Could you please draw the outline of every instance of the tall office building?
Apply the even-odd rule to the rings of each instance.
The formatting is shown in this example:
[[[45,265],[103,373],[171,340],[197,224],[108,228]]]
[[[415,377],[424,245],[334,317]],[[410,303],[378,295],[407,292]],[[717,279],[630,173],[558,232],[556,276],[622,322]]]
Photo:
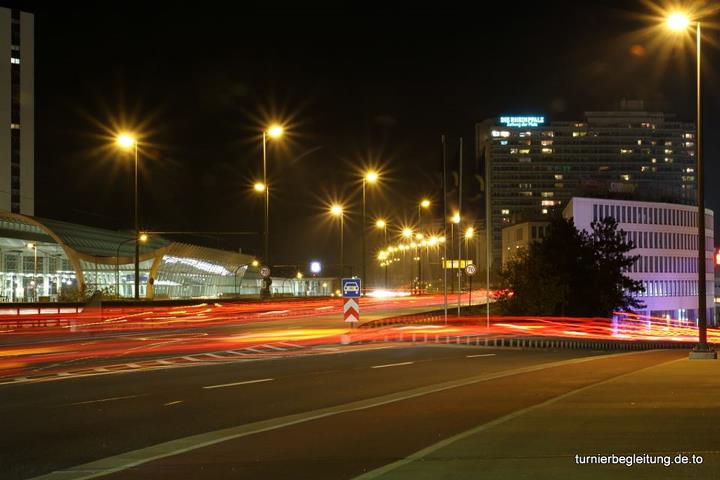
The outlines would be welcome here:
[[[34,15],[16,9],[0,8],[0,52],[4,52],[5,60],[0,56],[0,211],[7,211],[29,215],[34,215]]]
[[[620,111],[604,112],[586,112],[582,120],[549,122],[542,116],[504,116],[487,120],[476,125],[476,159],[484,168],[489,200],[486,210],[492,225],[491,244],[494,268],[500,268],[502,227],[521,221],[541,220],[565,205],[574,196],[664,202],[693,205],[696,197],[695,158],[695,125],[674,120],[669,114],[643,111],[642,102],[622,102]]]

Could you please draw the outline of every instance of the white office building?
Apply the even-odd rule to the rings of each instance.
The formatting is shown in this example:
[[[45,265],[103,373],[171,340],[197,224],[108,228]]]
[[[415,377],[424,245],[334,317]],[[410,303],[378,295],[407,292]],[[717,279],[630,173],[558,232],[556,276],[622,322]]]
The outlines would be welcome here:
[[[564,218],[572,218],[576,227],[581,230],[591,231],[591,222],[612,216],[636,246],[629,254],[641,256],[627,274],[631,279],[641,281],[646,291],[637,296],[646,306],[637,313],[667,319],[692,322],[698,317],[697,207],[670,203],[646,202],[576,197],[571,199],[563,211]],[[714,320],[714,256],[713,211],[705,209],[706,239],[706,292],[709,324]]]
[[[0,52],[6,52],[0,56],[0,210],[17,214],[34,215],[34,15],[19,10],[0,7]]]

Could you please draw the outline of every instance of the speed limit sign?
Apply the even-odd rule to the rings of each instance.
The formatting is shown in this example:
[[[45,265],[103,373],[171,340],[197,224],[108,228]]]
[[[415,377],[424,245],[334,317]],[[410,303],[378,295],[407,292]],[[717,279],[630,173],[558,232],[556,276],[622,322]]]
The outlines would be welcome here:
[[[465,268],[465,272],[468,276],[472,276],[476,274],[477,270],[477,269],[476,265],[472,264],[468,264]]]
[[[266,278],[270,276],[271,272],[270,268],[267,266],[262,266],[259,270],[260,275],[264,278]]]

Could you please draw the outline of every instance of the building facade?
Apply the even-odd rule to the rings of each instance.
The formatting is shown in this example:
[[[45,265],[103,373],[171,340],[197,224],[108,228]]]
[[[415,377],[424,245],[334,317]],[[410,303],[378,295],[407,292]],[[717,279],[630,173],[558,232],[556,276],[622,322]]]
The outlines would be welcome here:
[[[548,121],[543,116],[501,117],[487,120],[476,125],[476,160],[484,166],[486,192],[489,199],[486,206],[486,216],[491,218],[493,261],[501,260],[502,230],[504,226],[547,215],[561,208],[574,196],[585,196],[667,202],[691,205],[695,203],[695,124],[676,121],[668,114],[644,111],[640,102],[625,102],[618,112],[586,112],[583,119],[572,121]]]
[[[625,275],[641,282],[645,290],[637,296],[646,306],[637,313],[683,322],[697,320],[698,314],[697,207],[678,204],[575,197],[568,204],[562,213],[565,218],[572,218],[577,229],[591,232],[591,222],[612,216],[618,223],[618,229],[626,232],[628,240],[632,241],[636,247],[629,255],[639,255],[639,259]],[[708,319],[712,324],[714,317],[714,286],[715,282],[713,212],[706,208],[706,253],[705,258]]]
[[[517,255],[526,250],[530,243],[543,240],[550,221],[535,221],[531,222],[523,222],[502,228],[502,265],[504,268],[506,264],[516,258]]]
[[[0,7],[0,50],[5,52],[5,60],[0,62],[0,211],[6,211],[28,215],[34,215],[34,15],[19,10]]]

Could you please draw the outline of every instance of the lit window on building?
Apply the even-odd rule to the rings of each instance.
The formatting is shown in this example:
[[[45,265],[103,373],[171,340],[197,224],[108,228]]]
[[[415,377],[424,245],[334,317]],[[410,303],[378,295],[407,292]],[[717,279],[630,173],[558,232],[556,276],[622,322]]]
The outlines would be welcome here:
[[[541,149],[542,153],[546,154],[553,153],[553,149],[551,148],[546,147]]]
[[[555,201],[551,200],[542,200],[541,202],[541,206],[553,206],[555,205]]]
[[[582,137],[587,135],[587,132],[585,131],[573,131],[572,136],[575,137]]]
[[[631,149],[621,148],[620,150],[620,154],[629,154],[633,153],[633,150]]]
[[[554,192],[542,192],[541,195],[541,197],[548,198],[548,197],[552,197],[554,196]]]
[[[630,175],[624,174],[625,175],[621,175],[620,178],[625,181],[629,181],[630,179]]]
[[[548,214],[548,210],[547,208],[543,208],[542,210],[542,214]]]
[[[502,209],[501,212],[502,215],[508,215],[510,214],[510,210],[508,209]]]
[[[20,59],[18,58],[13,58],[15,57],[11,58],[11,63],[14,64],[20,64]]]
[[[554,176],[555,180],[563,180],[563,175],[561,174],[555,174]]]
[[[541,143],[542,146],[549,146],[553,144],[553,140],[542,140]]]
[[[520,149],[519,152],[521,154],[528,154],[530,153],[530,149]]]
[[[14,130],[19,130],[20,128],[20,124],[16,123],[11,123],[11,124],[10,128]]]

